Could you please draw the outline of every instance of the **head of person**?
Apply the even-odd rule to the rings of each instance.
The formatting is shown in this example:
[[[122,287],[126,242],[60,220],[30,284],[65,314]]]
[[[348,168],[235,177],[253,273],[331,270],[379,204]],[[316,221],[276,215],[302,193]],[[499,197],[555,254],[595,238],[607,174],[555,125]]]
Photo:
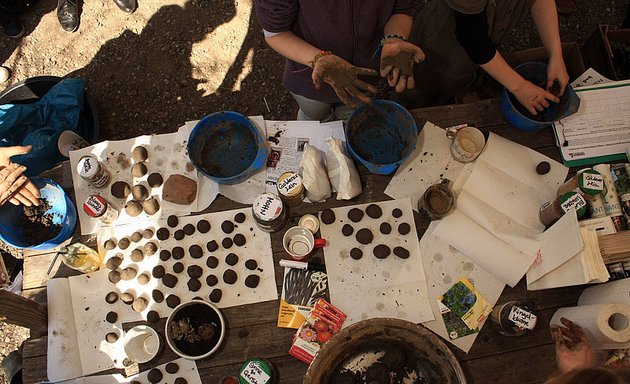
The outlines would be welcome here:
[[[549,380],[546,384],[630,384],[630,368],[618,369],[596,368],[585,368],[587,369],[575,370]]]

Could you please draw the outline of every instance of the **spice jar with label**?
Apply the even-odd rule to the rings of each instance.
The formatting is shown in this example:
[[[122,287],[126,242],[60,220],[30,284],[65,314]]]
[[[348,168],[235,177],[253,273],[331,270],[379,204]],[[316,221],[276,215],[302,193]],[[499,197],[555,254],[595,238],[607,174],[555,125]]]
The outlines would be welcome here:
[[[279,197],[289,206],[295,206],[301,203],[303,199],[305,189],[302,182],[301,176],[294,172],[285,172],[279,176],[276,185]]]
[[[274,384],[278,382],[278,375],[274,366],[268,360],[260,358],[254,358],[246,361],[242,364],[239,370],[239,377],[238,375],[239,384]]]
[[[598,171],[588,168],[590,169],[585,169],[575,175],[559,187],[557,194],[560,196],[572,191],[580,193],[587,199],[599,194],[604,190],[604,178]]]
[[[578,218],[582,218],[587,211],[587,203],[582,194],[573,191],[557,197],[553,202],[547,202],[542,205],[539,212],[540,221],[547,227],[551,225],[561,218],[570,208],[575,208]]]
[[[102,222],[106,224],[111,224],[117,219],[119,212],[100,195],[90,195],[83,205],[84,210],[87,215],[93,218],[99,219]]]
[[[535,328],[537,321],[537,317],[534,313],[532,303],[513,301],[496,305],[490,315],[490,319],[499,326],[499,333],[506,336],[520,336],[526,334]]]
[[[106,167],[93,155],[86,155],[80,159],[77,165],[77,171],[82,178],[94,187],[100,189],[105,187],[109,184],[110,178],[110,174]]]
[[[258,196],[257,196],[253,203],[252,210],[253,216],[258,227],[263,231],[272,233],[278,231],[284,227],[288,219],[288,215],[287,208],[279,197],[270,193],[264,193]]]

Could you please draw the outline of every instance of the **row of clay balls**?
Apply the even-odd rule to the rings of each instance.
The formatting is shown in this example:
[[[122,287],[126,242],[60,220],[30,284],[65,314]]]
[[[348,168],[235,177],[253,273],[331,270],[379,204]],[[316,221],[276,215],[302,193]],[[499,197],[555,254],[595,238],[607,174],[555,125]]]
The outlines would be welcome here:
[[[124,208],[127,215],[133,217],[137,216],[143,211],[148,215],[154,215],[160,208],[159,202],[155,197],[151,196],[147,188],[143,184],[138,184],[131,187],[126,181],[115,181],[111,187],[111,195],[120,199],[126,199],[131,193],[133,198],[126,203]],[[135,163],[131,170],[133,177],[138,178],[145,176],[148,172],[147,167],[144,162],[148,159],[148,151],[142,146],[136,146],[132,152],[132,157]],[[148,185],[152,188],[157,188],[161,186],[163,182],[162,176],[158,173],[153,173],[148,176],[147,181]]]

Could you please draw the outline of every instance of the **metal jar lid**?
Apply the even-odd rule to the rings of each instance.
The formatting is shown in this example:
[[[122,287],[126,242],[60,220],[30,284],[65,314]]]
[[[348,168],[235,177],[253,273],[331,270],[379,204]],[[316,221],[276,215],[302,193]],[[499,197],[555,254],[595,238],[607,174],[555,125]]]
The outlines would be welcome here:
[[[97,218],[103,215],[107,211],[108,205],[107,201],[103,197],[99,195],[91,195],[86,200],[83,205],[84,210],[89,217]]]
[[[288,171],[290,172],[285,172],[279,176],[276,186],[279,194],[288,197],[292,197],[301,196],[304,189],[302,181],[300,175],[294,172]]]
[[[255,198],[253,203],[252,210],[255,219],[259,222],[268,223],[272,222],[282,215],[284,209],[282,200],[277,196],[270,193],[264,193]]]
[[[251,359],[244,362],[239,369],[239,375],[238,379],[240,384],[269,384],[274,382],[274,370],[271,364],[267,361],[263,359]]]
[[[100,169],[100,165],[98,161],[93,155],[87,155],[82,157],[79,161],[77,165],[77,171],[82,178],[87,179],[91,179],[97,175]]]

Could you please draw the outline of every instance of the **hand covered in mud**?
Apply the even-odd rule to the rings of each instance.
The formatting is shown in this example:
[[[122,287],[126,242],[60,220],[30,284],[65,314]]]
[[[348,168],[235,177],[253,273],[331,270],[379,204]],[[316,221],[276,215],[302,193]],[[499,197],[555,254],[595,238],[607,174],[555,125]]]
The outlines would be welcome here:
[[[569,76],[566,69],[564,62],[562,58],[557,59],[551,58],[547,67],[547,80],[546,89],[553,94],[559,97],[563,95],[569,80]]]
[[[358,67],[354,66],[338,56],[331,54],[321,56],[314,61],[313,66],[312,80],[316,88],[320,90],[322,81],[324,81],[332,87],[341,101],[353,109],[356,105],[354,101],[355,98],[366,104],[372,103],[370,97],[366,96],[365,90],[375,94],[378,90],[372,85],[359,79],[357,75],[378,75],[378,72],[372,69]]]
[[[16,146],[12,147],[4,147],[0,148],[0,206],[8,201],[16,205],[23,204],[27,206],[35,205],[39,205],[39,199],[40,195],[39,191],[35,186],[23,173],[26,169],[26,167],[12,162],[10,158],[13,156],[27,153],[31,151],[31,146]]]
[[[561,321],[563,325],[552,325],[550,329],[555,342],[556,361],[559,369],[563,374],[576,369],[580,369],[590,367],[593,365],[594,356],[591,346],[584,333],[581,327],[575,324],[562,316]]]
[[[537,115],[537,114],[550,106],[549,101],[557,103],[561,100],[553,94],[527,80],[523,79],[523,83],[518,88],[513,91],[513,95],[516,97],[520,104],[524,106],[532,115]]]
[[[413,65],[425,60],[425,54],[419,47],[407,41],[396,38],[386,39],[382,47],[380,69],[380,76],[388,78],[388,84],[398,92],[402,92],[406,89],[414,89],[415,83],[413,76]]]

